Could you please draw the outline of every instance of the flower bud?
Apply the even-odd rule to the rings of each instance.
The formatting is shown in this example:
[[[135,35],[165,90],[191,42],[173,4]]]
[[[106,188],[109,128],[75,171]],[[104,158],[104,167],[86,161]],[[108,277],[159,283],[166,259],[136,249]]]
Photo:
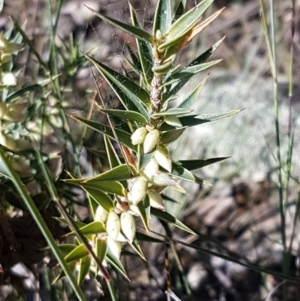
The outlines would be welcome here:
[[[137,178],[132,187],[130,195],[130,198],[133,204],[136,205],[145,197],[147,191],[148,183],[146,179],[146,178],[141,176]]]
[[[120,233],[120,229],[121,229],[119,216],[113,211],[111,211],[108,215],[108,217],[106,223],[106,230],[108,234],[112,239],[116,239],[117,238],[119,233]]]
[[[96,210],[94,218],[95,221],[100,221],[104,223],[106,223],[108,217],[108,213],[106,211],[103,207],[99,205]]]
[[[153,156],[150,161],[148,163],[143,170],[143,172],[150,180],[154,179],[152,178],[157,175],[159,171],[159,167],[157,162],[155,158]]]
[[[141,143],[143,143],[148,132],[145,127],[141,127],[141,128],[136,129],[134,133],[131,136],[131,141],[133,145],[143,144]]]
[[[143,148],[144,150],[144,154],[149,153],[153,151],[157,145],[159,140],[160,133],[157,129],[153,129],[155,130],[150,131],[146,136],[144,140]]]
[[[107,243],[108,247],[114,256],[119,259],[120,257],[121,252],[122,248],[122,243],[113,239],[109,236],[107,238]]]
[[[155,159],[157,160],[158,164],[170,173],[171,173],[172,169],[172,162],[168,151],[166,147],[161,145],[161,146],[158,147],[154,154]]]
[[[136,225],[134,216],[132,215],[128,212],[123,212],[121,215],[120,222],[121,220],[121,229],[127,239],[132,243],[133,240],[135,236],[136,230]]]
[[[160,194],[154,190],[150,189],[148,191],[149,201],[150,199],[150,205],[153,207],[161,210],[165,210],[165,209],[164,205],[163,200]]]
[[[5,73],[2,78],[2,85],[7,86],[15,86],[17,84],[17,80],[13,73],[9,72],[10,73]]]

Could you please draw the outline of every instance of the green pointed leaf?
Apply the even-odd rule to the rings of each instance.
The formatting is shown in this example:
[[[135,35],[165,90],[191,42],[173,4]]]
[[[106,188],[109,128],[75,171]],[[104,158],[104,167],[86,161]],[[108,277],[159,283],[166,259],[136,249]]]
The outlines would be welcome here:
[[[148,195],[146,195],[144,199],[137,204],[137,206],[139,210],[141,219],[146,230],[147,231],[149,231],[150,223],[150,201]]]
[[[99,107],[99,110],[112,116],[118,117],[119,119],[124,120],[129,120],[137,122],[144,125],[148,123],[149,120],[147,119],[141,114],[137,112],[133,111],[126,110],[108,109],[104,109]]]
[[[62,254],[64,257],[72,251],[78,246],[74,244],[61,244],[59,245],[58,246],[58,247],[62,253]]]
[[[124,187],[120,182],[116,181],[115,182],[111,181],[92,181],[88,183],[81,184],[82,187],[90,192],[92,188],[98,189],[108,193],[111,193],[116,194],[120,196],[126,196],[126,191]]]
[[[229,117],[242,111],[244,109],[239,109],[241,110],[234,110],[226,112],[216,113],[206,114],[196,115],[184,116],[179,118],[179,119],[181,123],[184,128],[190,127],[206,123],[218,120],[224,118]],[[175,128],[166,124],[163,124],[160,129],[164,131],[170,130]]]
[[[91,259],[89,255],[88,255],[84,257],[80,260],[78,275],[78,283],[80,286],[88,273],[90,269],[91,261]]]
[[[184,132],[185,128],[182,128],[178,129],[172,130],[164,132],[163,132],[160,139],[160,143],[164,144],[168,144],[178,139],[181,135]]]
[[[183,78],[176,78],[178,77],[173,78],[173,74],[168,78],[165,80],[170,81],[175,79],[179,80],[176,84],[172,85],[169,90],[165,93],[164,98],[166,100],[175,95],[191,78],[194,74],[191,74]],[[225,37],[221,39],[203,53],[201,54],[188,65],[188,67],[196,65],[199,65],[205,62],[215,51],[223,41]]]
[[[152,37],[149,33],[135,26],[130,25],[119,21],[108,17],[103,15],[104,14],[99,13],[91,8],[87,6],[86,7],[90,10],[97,16],[104,21],[110,24],[124,32],[128,33],[128,34],[132,35],[137,38],[143,40],[147,42],[152,43],[153,38]]]
[[[158,0],[155,13],[153,27],[153,36],[155,36],[157,31],[160,30],[162,34],[164,34],[168,31],[171,26],[171,5],[170,0]]]
[[[196,6],[187,12],[174,22],[166,33],[166,37],[164,43],[161,44],[158,49],[163,50],[179,42],[180,43],[182,38],[194,27],[195,27],[200,20],[202,16],[207,9],[213,2],[213,0],[203,0]]]
[[[96,253],[97,257],[101,263],[102,263],[107,253],[107,249],[108,250],[106,238],[97,238],[96,241]]]
[[[89,207],[91,211],[92,217],[94,220],[95,215],[98,205],[98,204],[91,195],[87,193],[89,203]]]
[[[179,165],[189,170],[193,170],[198,169],[211,164],[222,161],[229,158],[230,157],[221,157],[217,158],[213,158],[201,160],[182,160],[178,162],[178,166]]]
[[[201,54],[191,62],[188,64],[188,68],[189,67],[196,65],[200,65],[204,63],[218,48],[221,44],[225,38],[225,36],[218,41],[211,47],[205,51],[205,52]]]
[[[122,184],[120,182],[116,181],[115,182],[111,181],[95,181],[85,182],[86,179],[66,179],[65,182],[80,186],[88,193],[94,198],[94,200],[98,202],[98,198],[96,198],[99,194],[102,198],[98,191],[100,191],[115,194],[122,196],[126,196],[126,191]],[[110,201],[106,204],[109,206]],[[106,200],[105,198],[102,199]]]
[[[222,60],[223,59],[219,59],[210,62],[198,64],[197,65],[189,66],[176,73],[172,76],[172,79],[177,78],[175,79],[180,78],[189,77],[190,75],[194,75],[211,67],[221,62]]]
[[[152,70],[153,62],[152,50],[149,44],[143,40],[137,39],[136,38],[136,42],[138,49],[139,60],[141,64],[142,69],[142,73],[140,74],[144,77],[144,82],[149,86],[150,86],[152,78],[153,78],[153,74]],[[130,12],[132,23],[135,26],[139,28],[141,27],[139,23],[135,12],[130,3],[129,4]]]
[[[150,98],[149,94],[143,89],[138,85],[132,81],[127,77],[111,69],[98,61],[97,61],[88,55],[85,55],[94,65],[114,91],[125,108],[129,110],[135,111],[135,107],[145,118],[149,118],[149,114],[147,108],[151,108]]]
[[[114,134],[110,127],[110,126],[99,123],[82,118],[81,117],[71,116],[73,119],[78,121],[89,127],[94,130],[103,134],[115,140]],[[132,150],[137,151],[137,147],[131,144],[131,134],[122,130],[116,128],[114,129],[117,135],[119,142],[127,147]]]
[[[180,116],[189,114],[193,111],[188,109],[182,108],[172,108],[166,111],[161,112],[153,114],[152,115],[153,119],[154,118],[162,116]]]
[[[98,188],[98,184],[97,187],[97,188],[90,187],[89,185],[83,185],[84,189],[88,194],[98,205],[102,206],[107,213],[108,213],[114,208],[112,199],[104,192]]]
[[[151,208],[151,214],[152,214],[160,219],[170,223],[182,230],[191,234],[196,235],[196,233],[186,226],[173,216],[170,214],[164,211],[158,210],[160,209]]]
[[[199,95],[203,88],[206,82],[208,76],[206,76],[196,87],[181,103],[178,107],[179,108],[186,109],[190,109],[194,104],[197,99],[198,99]]]
[[[112,144],[110,140],[107,136],[104,135],[103,137],[104,139],[106,152],[109,163],[111,169],[117,166],[121,165],[121,162],[119,157],[115,150],[115,149]]]
[[[122,262],[112,254],[110,250],[108,248],[106,256],[106,260],[120,273],[126,280],[130,280],[127,275],[126,272],[125,268],[123,266]]]
[[[187,169],[179,165],[175,162],[173,162],[172,167],[172,172],[171,174],[177,178],[200,184],[207,185],[211,186],[210,185],[209,183],[201,179],[193,174]]]
[[[130,56],[132,62],[131,64],[134,70],[136,70],[139,75],[141,71],[142,73],[142,68],[141,63],[139,59],[136,55],[132,49],[129,45],[128,43],[125,45],[127,49]]]
[[[132,243],[129,242],[129,243],[136,253],[145,261],[146,261],[146,259],[140,246],[137,239],[135,237]]]
[[[87,255],[88,255],[88,252],[83,244],[80,244],[75,248],[67,255],[65,257],[66,262],[70,262],[76,260],[78,260],[82,258]]]
[[[137,176],[137,173],[133,165],[129,164],[122,164],[111,169],[92,178],[85,179],[85,183],[104,181],[118,181],[127,180]]]
[[[100,221],[94,221],[84,226],[79,229],[82,234],[85,235],[95,234],[104,233],[106,232],[106,229],[104,223]]]

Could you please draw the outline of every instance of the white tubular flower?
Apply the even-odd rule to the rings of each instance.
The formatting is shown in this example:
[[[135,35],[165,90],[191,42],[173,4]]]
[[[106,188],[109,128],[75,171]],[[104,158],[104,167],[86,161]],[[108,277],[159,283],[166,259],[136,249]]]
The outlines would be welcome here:
[[[154,154],[155,159],[157,160],[158,164],[166,170],[171,173],[172,169],[172,162],[168,151],[166,147],[162,145],[160,145],[157,149]]]
[[[158,175],[159,170],[159,166],[157,160],[153,157],[152,157],[148,164],[147,164],[143,170],[143,173],[151,180],[152,180],[154,176]]]
[[[9,72],[10,73],[4,73],[3,77],[2,78],[2,85],[7,86],[15,86],[17,84],[17,80],[13,73]]]
[[[121,229],[123,233],[130,242],[132,243],[133,240],[135,236],[136,231],[136,227],[135,220],[134,216],[132,215],[128,212],[123,212],[121,215],[120,222],[121,220]]]
[[[136,129],[134,133],[131,136],[131,141],[133,145],[138,145],[143,143],[148,132],[146,128],[145,127],[141,127],[141,128]]]
[[[130,198],[133,204],[136,205],[144,198],[147,192],[147,189],[148,183],[146,179],[147,178],[140,176],[142,177],[138,177],[134,183],[131,189]]]

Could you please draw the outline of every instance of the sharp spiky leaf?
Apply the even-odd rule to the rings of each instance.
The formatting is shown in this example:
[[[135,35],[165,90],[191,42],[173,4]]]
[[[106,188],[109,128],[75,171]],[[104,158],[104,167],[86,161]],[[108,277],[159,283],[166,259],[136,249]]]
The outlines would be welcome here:
[[[94,177],[90,178],[84,180],[85,183],[104,181],[118,181],[127,180],[137,175],[135,168],[132,165],[122,164],[111,169]]]
[[[186,115],[191,113],[191,110],[183,108],[171,108],[171,109],[157,113],[153,114],[152,115],[153,118],[161,116],[179,116]]]
[[[140,123],[140,124],[144,125],[148,123],[149,119],[147,119],[141,114],[137,112],[128,110],[107,109],[104,109],[99,107],[99,110],[112,116],[118,117],[120,119],[124,121],[125,120],[129,120]]]
[[[89,9],[97,16],[104,21],[125,32],[137,38],[145,41],[151,43],[153,39],[153,37],[147,32],[135,26],[121,22],[112,18],[106,16],[98,12],[87,6],[85,6]]]
[[[184,128],[195,126],[206,123],[211,122],[234,115],[242,111],[242,109],[238,110],[234,110],[226,112],[217,113],[205,114],[198,115],[194,114],[194,115],[180,117],[179,119],[181,123]],[[175,128],[166,124],[161,125],[161,130],[168,131]]]
[[[87,275],[90,269],[91,261],[91,259],[89,255],[85,256],[86,257],[81,258],[79,265],[78,278],[78,283],[80,286]]]
[[[86,56],[88,60],[90,60],[105,79],[118,96],[124,107],[129,110],[134,110],[135,107],[141,114],[147,118],[150,117],[146,107],[150,107],[150,97],[148,93],[138,85],[132,81],[127,77],[111,69],[100,62],[87,55]],[[123,98],[125,94],[126,99]],[[128,103],[129,100],[132,103]],[[122,92],[121,94],[117,92]]]
[[[189,170],[193,170],[201,168],[206,166],[212,164],[228,159],[230,157],[221,157],[217,158],[213,158],[200,160],[194,159],[196,160],[182,160],[177,163],[181,164],[179,165]]]
[[[155,36],[158,30],[163,34],[164,34],[168,31],[171,26],[171,5],[170,0],[158,0],[158,1],[154,18],[153,29],[153,36]]]
[[[151,213],[160,219],[170,223],[184,231],[194,235],[196,235],[196,233],[194,232],[173,216],[170,214],[166,212],[153,208],[151,208]]]
[[[196,6],[187,12],[174,22],[170,28],[166,33],[166,37],[164,43],[163,43],[159,46],[159,50],[163,50],[174,44],[181,41],[181,40],[192,28],[196,26],[199,21],[200,21],[202,16],[207,9],[213,2],[213,0],[206,0],[202,1]]]
[[[97,238],[96,241],[96,247],[95,245],[96,253],[97,257],[101,263],[102,263],[107,253],[107,242],[106,238]]]
[[[177,80],[178,82],[171,86],[165,94],[164,96],[164,100],[166,100],[173,96],[191,79],[194,74],[190,74],[190,75],[180,79],[179,81],[177,77],[173,78],[173,75],[169,75],[171,76],[166,80],[168,81]],[[188,67],[190,67],[203,64],[216,50],[220,45],[223,41],[225,37],[221,39],[203,53],[200,55],[190,63],[189,63]]]
[[[109,138],[108,137],[104,135],[103,138],[104,138],[105,146],[107,157],[110,167],[111,168],[113,168],[117,166],[121,165],[121,162],[119,157]]]
[[[128,276],[127,275],[122,263],[119,259],[112,254],[110,250],[107,250],[106,258],[109,263],[127,280],[129,280]]]
[[[185,128],[180,128],[182,129],[178,129],[167,131],[162,133],[160,140],[161,143],[164,144],[168,144],[178,139],[181,135],[184,132]]]
[[[196,183],[200,184],[209,185],[210,187],[210,183],[207,182],[198,177],[193,174],[187,169],[173,162],[172,175],[177,178],[180,179]]]
[[[139,210],[141,219],[146,230],[147,231],[149,231],[150,223],[150,201],[148,195],[146,195],[144,199],[140,202],[137,205],[137,206]]]
[[[196,87],[181,103],[178,107],[179,108],[186,109],[190,109],[194,104],[198,98],[206,82],[207,78],[206,76]]]
[[[152,52],[151,48],[149,44],[143,40],[139,39],[137,39],[137,44],[139,59],[142,69],[142,76],[145,82],[149,87],[153,76],[152,68],[153,64],[153,59]],[[133,25],[139,28],[140,28],[140,24],[139,23],[135,12],[131,5],[129,3],[131,18]]]
[[[95,122],[90,120],[75,116],[71,116],[73,119],[78,121],[89,127],[94,130],[103,134],[115,140],[116,139],[112,130],[110,126],[100,123]],[[119,142],[126,146],[130,149],[136,151],[137,151],[137,147],[132,144],[131,141],[131,134],[122,130],[115,128],[115,132],[118,138]]]
[[[65,257],[66,262],[71,262],[75,260],[78,260],[88,255],[88,252],[86,248],[82,243],[75,248],[68,254]]]

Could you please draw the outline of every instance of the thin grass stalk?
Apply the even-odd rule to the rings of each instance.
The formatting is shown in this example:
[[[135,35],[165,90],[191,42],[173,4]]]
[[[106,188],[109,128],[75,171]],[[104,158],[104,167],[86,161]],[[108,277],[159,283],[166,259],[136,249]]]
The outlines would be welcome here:
[[[185,273],[179,256],[175,246],[173,242],[171,242],[170,245],[174,258],[175,261],[178,269],[181,275],[184,286],[185,289],[188,296],[189,296],[189,300],[194,301],[193,295],[191,290]]]
[[[51,232],[48,227],[31,197],[28,192],[25,186],[7,158],[4,150],[0,149],[0,158],[2,162],[2,167],[5,171],[4,175],[10,179],[13,183],[20,196],[21,196],[28,210],[39,228],[51,250],[56,258],[69,281],[72,288],[77,296],[78,300],[85,301],[85,297],[82,291],[78,285],[75,278],[72,273],[61,252],[57,245],[55,240]]]
[[[274,0],[269,0],[270,12],[270,35],[268,29],[266,13],[264,7],[263,1],[260,0],[261,12],[262,25],[265,31],[266,41],[271,68],[273,80],[273,89],[274,111],[274,120],[276,140],[276,157],[278,166],[277,171],[278,184],[279,202],[280,209],[281,229],[281,236],[283,248],[283,261],[282,266],[284,275],[286,275],[287,264],[286,255],[286,233],[285,228],[286,220],[284,198],[284,187],[282,173],[282,169],[283,167],[280,150],[280,139],[279,116],[279,106],[278,85],[277,66],[276,47],[275,32],[276,34],[275,23],[275,11]]]
[[[106,270],[102,264],[97,257],[92,248],[85,238],[78,229],[76,225],[62,204],[59,197],[55,186],[50,176],[49,171],[47,167],[44,163],[41,156],[40,152],[36,150],[36,155],[40,164],[42,171],[44,177],[47,184],[48,189],[52,199],[55,202],[59,208],[63,216],[65,217],[71,228],[74,232],[78,240],[84,245],[91,256],[94,260],[106,281],[109,283],[111,280],[111,278]]]
[[[295,25],[295,0],[291,0],[291,11],[292,15],[291,20],[289,48],[289,80],[288,103],[289,112],[288,117],[288,127],[287,136],[288,134],[287,156],[285,169],[286,173],[285,183],[286,191],[285,201],[287,204],[288,192],[289,183],[291,176],[291,165],[293,145],[293,137],[294,137],[292,129],[292,110],[293,88],[293,71],[294,51],[294,47]]]
[[[287,157],[285,167],[286,172],[285,183],[286,190],[285,191],[285,202],[287,205],[288,199],[288,190],[291,177],[292,156],[293,152],[294,133],[292,129],[292,110],[293,88],[293,73],[294,51],[295,24],[295,0],[291,0],[291,13],[292,13],[290,29],[289,62],[289,80],[288,103],[289,110],[288,121],[288,131],[287,136],[288,134]],[[290,254],[292,249],[292,245],[295,233],[295,229],[298,215],[298,199],[296,205],[296,210],[293,223],[293,230],[288,249],[288,254]],[[288,256],[287,267],[291,266],[290,265],[291,256]],[[299,184],[298,187],[299,189]]]

